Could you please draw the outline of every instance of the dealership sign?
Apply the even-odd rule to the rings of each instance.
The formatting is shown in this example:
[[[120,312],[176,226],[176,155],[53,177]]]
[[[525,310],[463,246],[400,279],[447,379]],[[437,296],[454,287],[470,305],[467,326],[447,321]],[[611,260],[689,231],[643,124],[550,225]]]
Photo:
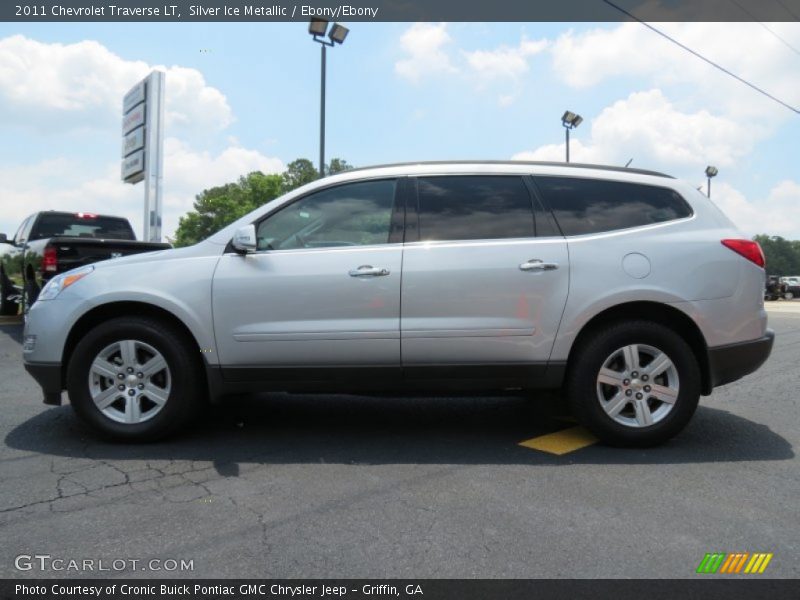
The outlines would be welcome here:
[[[165,73],[155,71],[131,88],[125,95],[122,102],[122,113],[121,178],[126,183],[134,184],[141,181],[145,182],[144,232],[143,239],[147,241],[161,241],[161,188],[163,168],[162,149],[163,145],[164,91]]]
[[[121,173],[123,181],[130,183],[135,183],[144,179],[144,172],[145,168],[144,159],[144,150],[140,150],[123,158]]]
[[[128,133],[123,137],[122,153],[123,159],[127,157],[134,152],[143,148],[145,144],[144,127],[139,127]]]

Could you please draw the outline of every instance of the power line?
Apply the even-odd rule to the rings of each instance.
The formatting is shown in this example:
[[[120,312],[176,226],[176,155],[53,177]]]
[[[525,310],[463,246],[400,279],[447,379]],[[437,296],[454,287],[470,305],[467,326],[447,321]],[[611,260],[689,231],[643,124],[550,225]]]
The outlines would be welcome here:
[[[737,75],[724,67],[700,54],[687,46],[676,40],[660,30],[645,22],[626,10],[615,4],[609,0],[602,0],[608,5],[638,22],[669,41],[685,50],[700,59],[744,84],[752,89],[787,108],[796,114],[800,114],[800,109],[797,108],[781,100],[754,84]]]
[[[800,56],[800,51],[793,46],[775,31],[769,27],[764,23],[757,20],[755,16],[741,4],[736,0],[730,0],[730,2],[734,4],[763,28],[771,34],[780,41],[791,50]]]
[[[776,2],[784,8],[786,12],[796,19],[800,19],[800,18],[783,3],[782,0],[775,0]]]

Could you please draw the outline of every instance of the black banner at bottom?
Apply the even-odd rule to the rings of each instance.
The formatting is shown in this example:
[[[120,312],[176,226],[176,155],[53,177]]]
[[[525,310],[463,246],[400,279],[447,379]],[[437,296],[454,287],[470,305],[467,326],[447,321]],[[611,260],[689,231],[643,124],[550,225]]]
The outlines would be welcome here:
[[[314,599],[387,600],[398,598],[405,600],[476,600],[480,599],[525,600],[569,600],[582,599],[647,600],[676,599],[729,600],[738,598],[779,600],[785,598],[798,598],[798,580],[723,578],[708,579],[698,575],[698,579],[668,580],[432,580],[353,580],[275,580],[253,579],[231,580],[99,579],[54,579],[0,580],[0,597],[4,600],[83,600],[90,599],[113,600],[186,600],[217,599],[240,600],[310,600]]]

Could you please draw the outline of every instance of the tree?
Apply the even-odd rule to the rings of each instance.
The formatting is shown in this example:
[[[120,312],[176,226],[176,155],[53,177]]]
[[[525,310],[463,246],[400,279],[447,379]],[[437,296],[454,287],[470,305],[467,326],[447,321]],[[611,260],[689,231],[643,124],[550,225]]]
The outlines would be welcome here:
[[[194,210],[181,217],[176,233],[175,245],[179,247],[197,243],[249,212],[280,195],[283,189],[283,179],[281,175],[266,175],[260,172],[253,172],[235,182],[205,190],[197,196],[194,205]]]
[[[331,175],[346,171],[353,169],[353,166],[349,164],[346,160],[338,158],[333,158],[330,162],[326,169],[326,174]]]
[[[303,158],[295,160],[288,165],[286,170],[283,174],[284,182],[284,191],[288,192],[308,183],[315,181],[319,178],[319,173],[317,169],[310,160]],[[353,166],[349,164],[346,160],[338,158],[332,158],[330,162],[325,166],[325,175],[332,175],[353,169]]]
[[[319,178],[319,173],[310,160],[302,158],[293,161],[288,165],[286,170],[283,174],[284,189],[285,193],[315,180]]]
[[[764,252],[766,260],[766,267],[768,275],[776,275],[780,276],[800,274],[800,241],[790,241],[778,236],[769,236],[765,234],[756,235],[754,240],[759,243]]]
[[[318,179],[320,174],[309,159],[299,158],[288,164],[286,170],[281,174],[266,175],[260,172],[254,172],[242,177],[238,181],[209,189],[196,196],[193,210],[180,218],[174,242],[177,247],[192,245],[206,238],[249,212],[287,192]],[[352,169],[345,159],[333,158],[326,168],[326,173],[333,174]]]

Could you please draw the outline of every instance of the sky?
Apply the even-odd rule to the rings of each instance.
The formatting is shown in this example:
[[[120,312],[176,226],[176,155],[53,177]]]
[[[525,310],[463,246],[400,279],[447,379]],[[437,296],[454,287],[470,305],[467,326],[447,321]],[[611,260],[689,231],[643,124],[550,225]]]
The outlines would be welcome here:
[[[345,43],[328,51],[327,157],[340,157],[357,166],[416,160],[489,159],[564,160],[564,132],[560,118],[567,108],[585,119],[572,133],[571,158],[575,161],[655,169],[705,187],[704,167],[714,164],[720,171],[712,183],[712,198],[746,234],[766,233],[800,240],[800,116],[696,58],[638,23],[344,23],[352,29]],[[170,237],[199,192],[252,171],[279,172],[291,161],[302,156],[316,163],[319,150],[319,46],[311,41],[304,23],[23,24],[0,23],[0,230],[11,237],[23,219],[34,211],[51,209],[125,215],[141,235],[144,187],[120,182],[121,104],[124,93],[154,68],[166,71],[166,115],[163,231]],[[663,23],[654,26],[794,107],[800,107],[800,23]]]

